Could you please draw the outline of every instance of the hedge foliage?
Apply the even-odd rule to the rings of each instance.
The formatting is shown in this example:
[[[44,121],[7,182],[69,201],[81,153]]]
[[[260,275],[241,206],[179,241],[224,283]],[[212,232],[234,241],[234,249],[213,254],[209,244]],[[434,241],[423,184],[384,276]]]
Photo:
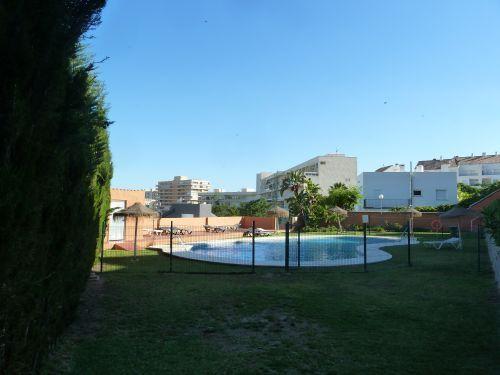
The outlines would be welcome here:
[[[109,206],[109,188],[112,172],[107,129],[108,123],[102,89],[95,79],[94,66],[80,57],[81,36],[99,22],[99,13],[106,0],[2,0],[0,4],[0,209],[3,218],[0,229],[0,373],[36,373],[45,354],[66,325],[70,322],[89,274],[100,238],[106,211]]]
[[[495,240],[496,244],[500,246],[500,200],[496,200],[488,206],[483,209],[483,212],[485,225],[489,230]]]

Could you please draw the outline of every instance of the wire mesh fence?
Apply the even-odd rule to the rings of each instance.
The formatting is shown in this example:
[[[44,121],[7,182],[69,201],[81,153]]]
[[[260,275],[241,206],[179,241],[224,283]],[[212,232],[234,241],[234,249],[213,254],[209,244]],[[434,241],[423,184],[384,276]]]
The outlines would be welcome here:
[[[152,271],[182,273],[251,273],[263,267],[271,267],[289,271],[302,270],[306,271],[333,270],[343,267],[356,272],[367,272],[373,264],[384,262],[384,267],[410,267],[419,262],[419,253],[426,249],[441,250],[464,249],[464,241],[453,233],[437,232],[417,233],[409,236],[407,230],[396,232],[382,232],[369,226],[340,231],[335,229],[331,230],[304,231],[294,230],[289,224],[284,231],[265,230],[254,226],[246,228],[237,225],[229,226],[193,226],[177,227],[172,225],[165,227],[148,227],[126,228],[120,239],[106,242],[105,250],[97,257],[94,270],[100,272],[148,272]],[[480,249],[481,242],[477,240],[477,235],[471,234],[466,236],[467,251],[473,262],[481,256]],[[463,250],[461,256],[467,256]]]

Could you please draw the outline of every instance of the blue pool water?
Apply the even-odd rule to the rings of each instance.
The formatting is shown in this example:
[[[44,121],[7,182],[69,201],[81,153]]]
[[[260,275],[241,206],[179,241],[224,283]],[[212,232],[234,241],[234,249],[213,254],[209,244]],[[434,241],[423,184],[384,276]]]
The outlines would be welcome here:
[[[303,235],[301,239],[300,250],[300,265],[309,266],[360,264],[363,258],[362,246],[364,238],[357,236]],[[235,240],[223,240],[211,242],[206,242],[180,246],[175,251],[175,255],[187,258],[213,262],[237,264],[251,264],[252,258],[252,244],[250,238]],[[258,237],[255,244],[255,265],[283,265],[285,261],[285,237]],[[394,239],[371,237],[366,239],[370,249],[370,255],[379,257],[370,261],[377,261],[389,259],[390,255],[377,249],[378,247],[395,243]],[[290,264],[294,265],[298,263],[299,248],[296,237],[290,237]],[[380,245],[374,247],[370,245]]]

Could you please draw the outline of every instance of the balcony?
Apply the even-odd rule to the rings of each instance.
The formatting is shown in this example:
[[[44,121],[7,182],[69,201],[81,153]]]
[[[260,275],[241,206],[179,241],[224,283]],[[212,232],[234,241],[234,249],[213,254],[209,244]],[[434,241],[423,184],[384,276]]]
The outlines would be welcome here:
[[[410,199],[381,199],[376,198],[372,199],[363,199],[363,208],[368,209],[372,208],[375,209],[388,209],[400,207],[408,207],[410,204]]]

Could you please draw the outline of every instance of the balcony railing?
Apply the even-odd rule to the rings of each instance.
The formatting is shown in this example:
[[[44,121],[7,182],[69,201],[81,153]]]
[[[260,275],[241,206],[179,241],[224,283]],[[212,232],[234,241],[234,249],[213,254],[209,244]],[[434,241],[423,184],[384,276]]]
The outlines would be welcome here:
[[[389,209],[399,207],[407,207],[411,204],[409,199],[379,199],[375,198],[373,199],[364,199],[363,206],[364,208],[383,209]]]

